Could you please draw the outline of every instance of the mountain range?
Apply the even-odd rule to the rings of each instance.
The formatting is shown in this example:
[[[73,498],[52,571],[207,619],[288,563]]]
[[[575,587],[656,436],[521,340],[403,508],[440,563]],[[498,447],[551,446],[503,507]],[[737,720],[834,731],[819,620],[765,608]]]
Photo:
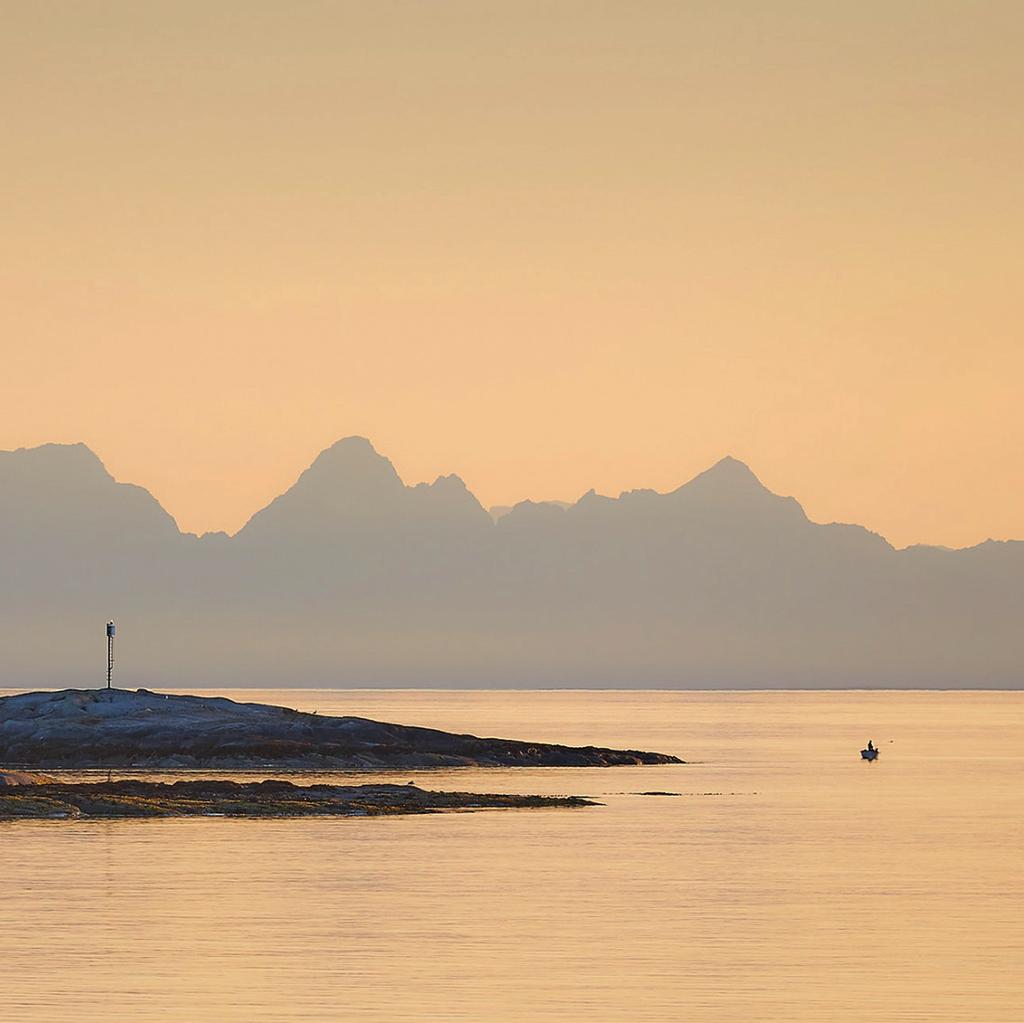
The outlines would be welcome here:
[[[573,504],[524,502],[491,516],[456,475],[409,487],[365,438],[345,438],[321,453],[290,489],[255,514],[237,534],[186,535],[147,490],[115,481],[85,445],[50,445],[0,453],[0,687],[88,685],[103,678],[105,620],[118,620],[116,679],[124,686],[325,686],[713,688],[1016,688],[1024,682],[1024,542],[988,542],[961,551],[917,546],[899,550],[862,526],[811,522],[795,499],[771,494],[745,464],[728,457],[669,494],[637,489],[612,498],[589,492]]]

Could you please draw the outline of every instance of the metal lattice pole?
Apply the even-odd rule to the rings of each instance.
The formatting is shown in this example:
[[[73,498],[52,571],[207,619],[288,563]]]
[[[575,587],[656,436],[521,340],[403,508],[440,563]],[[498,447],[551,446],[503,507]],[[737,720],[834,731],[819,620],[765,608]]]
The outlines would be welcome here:
[[[107,647],[107,689],[112,689],[112,673],[114,661],[113,648],[114,650],[115,623],[111,620],[106,624]]]

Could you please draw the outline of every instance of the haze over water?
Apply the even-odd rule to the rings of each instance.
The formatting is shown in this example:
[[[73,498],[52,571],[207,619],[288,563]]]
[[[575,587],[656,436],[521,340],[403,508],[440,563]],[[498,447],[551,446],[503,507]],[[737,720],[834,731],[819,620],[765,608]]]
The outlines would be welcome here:
[[[606,805],[588,810],[500,812],[350,820],[202,820],[0,823],[6,884],[0,946],[5,982],[5,1020],[17,1023],[63,1020],[359,1020],[384,1023],[418,1020],[852,1021],[857,1020],[1011,1023],[1023,1018],[1020,852],[1023,837],[1024,694],[982,692],[377,692],[233,690],[227,696],[483,734],[643,748],[680,754],[691,764],[639,769],[556,769],[401,772],[425,787],[592,795]],[[862,763],[857,751],[870,737],[883,749],[879,764]],[[651,789],[682,793],[677,797],[640,796]]]

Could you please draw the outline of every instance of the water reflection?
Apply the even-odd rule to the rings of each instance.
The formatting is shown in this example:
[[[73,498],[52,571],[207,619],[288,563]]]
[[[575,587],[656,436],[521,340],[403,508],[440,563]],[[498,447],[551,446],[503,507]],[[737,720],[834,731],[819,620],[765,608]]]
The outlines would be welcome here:
[[[484,734],[665,750],[698,763],[637,769],[463,769],[400,773],[427,787],[590,795],[606,805],[582,811],[520,811],[364,820],[23,822],[0,825],[5,877],[0,959],[3,964],[5,1021],[211,1020],[521,1021],[525,1020],[760,1021],[885,1019],[1000,1023],[1024,1019],[1024,997],[1017,974],[1021,957],[1019,854],[1022,843],[1024,698],[1021,694],[307,693],[246,694],[324,713],[349,713]],[[857,752],[868,733],[897,739],[874,765],[861,761]],[[682,792],[657,799],[639,792]]]

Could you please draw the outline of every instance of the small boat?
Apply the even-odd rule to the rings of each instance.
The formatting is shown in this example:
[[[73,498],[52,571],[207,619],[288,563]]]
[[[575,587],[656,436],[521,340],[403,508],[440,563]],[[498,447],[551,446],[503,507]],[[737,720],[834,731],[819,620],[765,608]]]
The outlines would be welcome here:
[[[860,752],[862,759],[869,761],[874,761],[878,758],[879,750],[874,746],[872,741],[869,741],[867,748],[861,750]]]

